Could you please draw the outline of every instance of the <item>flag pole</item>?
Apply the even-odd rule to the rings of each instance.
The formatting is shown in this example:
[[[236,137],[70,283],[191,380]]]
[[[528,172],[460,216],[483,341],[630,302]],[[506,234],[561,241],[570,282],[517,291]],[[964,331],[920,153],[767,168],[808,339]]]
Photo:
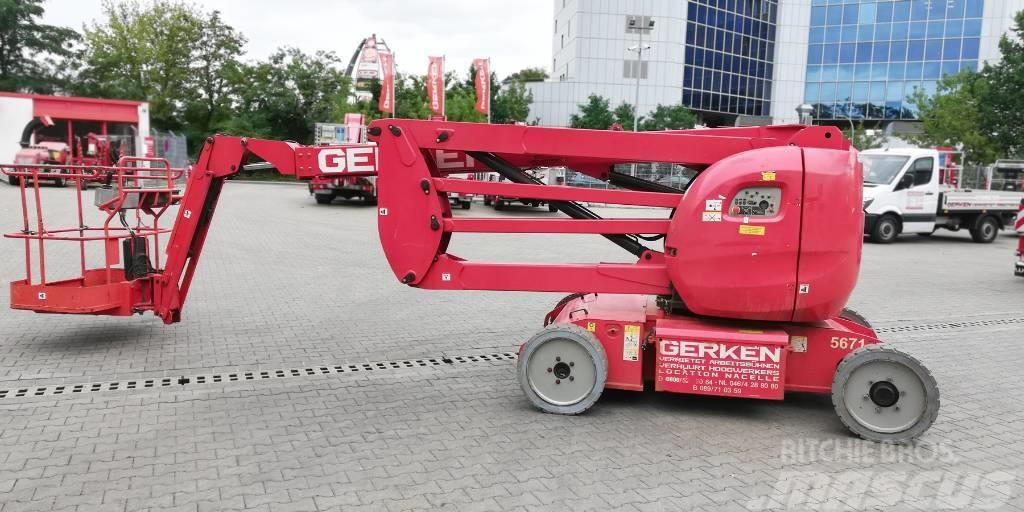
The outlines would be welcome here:
[[[441,87],[440,96],[441,94],[442,118],[447,122],[446,109],[446,88],[445,79],[446,59],[446,55],[442,53],[442,60],[440,74],[440,83]]]
[[[487,123],[491,125],[491,112],[492,108],[491,87],[490,77],[491,73],[491,60],[489,56],[487,59],[487,76],[486,74],[487,82]]]
[[[391,54],[391,96],[392,106],[390,114],[390,118],[394,119],[396,114],[397,108],[397,103],[395,95],[395,82],[397,78],[395,59],[395,54],[393,51]]]

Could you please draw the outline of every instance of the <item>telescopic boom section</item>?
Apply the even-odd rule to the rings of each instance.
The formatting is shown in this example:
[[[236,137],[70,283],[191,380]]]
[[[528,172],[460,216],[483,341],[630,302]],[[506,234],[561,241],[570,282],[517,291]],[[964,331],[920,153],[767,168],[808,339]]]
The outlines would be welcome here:
[[[202,252],[224,182],[250,160],[265,160],[282,174],[306,180],[318,176],[378,175],[378,226],[382,248],[397,279],[411,286],[430,289],[514,290],[670,295],[674,291],[664,253],[645,246],[638,235],[672,236],[675,218],[601,218],[581,203],[599,203],[677,209],[684,205],[683,192],[611,171],[614,164],[657,162],[681,164],[701,171],[732,156],[763,148],[791,146],[848,151],[849,145],[833,127],[786,126],[645,133],[581,130],[506,125],[387,119],[373,122],[367,131],[375,144],[332,146],[303,146],[290,142],[215,136],[207,139],[182,195],[172,197],[180,206],[166,250],[165,265],[131,280],[131,288],[145,292],[122,295],[130,303],[108,308],[57,308],[35,301],[11,306],[50,312],[88,312],[92,314],[128,314],[151,310],[169,324],[178,321]],[[550,233],[602,235],[633,255],[625,263],[497,263],[468,261],[447,252],[451,237],[456,233]],[[529,198],[549,202],[570,218],[453,218],[448,199],[449,192]],[[522,170],[539,167],[564,167],[616,184],[625,189],[597,189],[541,185]],[[497,171],[511,182],[456,179],[449,174]],[[83,295],[71,293],[66,300],[72,301]]]

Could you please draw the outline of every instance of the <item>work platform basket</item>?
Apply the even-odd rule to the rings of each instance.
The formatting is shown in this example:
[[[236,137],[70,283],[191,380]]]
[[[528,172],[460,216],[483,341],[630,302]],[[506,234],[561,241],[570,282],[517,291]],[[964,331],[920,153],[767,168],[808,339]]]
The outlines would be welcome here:
[[[36,165],[0,165],[0,171],[20,187],[22,221],[21,231],[5,234],[6,238],[20,239],[24,241],[25,278],[10,283],[11,308],[47,313],[130,315],[153,306],[153,277],[161,272],[161,235],[171,232],[173,221],[161,228],[161,217],[181,199],[179,182],[185,175],[185,169],[171,168],[167,160],[155,158],[122,157],[116,166]],[[91,192],[94,196],[91,202],[84,197]],[[57,188],[56,184],[76,186]],[[88,189],[90,184],[99,185],[93,190]]]

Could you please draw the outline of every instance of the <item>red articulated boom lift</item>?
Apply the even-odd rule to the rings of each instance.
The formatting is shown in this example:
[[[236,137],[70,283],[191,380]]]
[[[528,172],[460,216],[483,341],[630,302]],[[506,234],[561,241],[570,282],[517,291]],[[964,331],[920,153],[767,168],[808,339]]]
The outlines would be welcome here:
[[[134,209],[136,219],[157,218],[168,204],[179,205],[173,230],[142,222],[118,231],[105,227],[95,235],[49,231],[26,220],[24,232],[7,235],[31,244],[49,240],[101,241],[107,245],[107,267],[84,271],[81,279],[49,283],[31,276],[11,284],[11,307],[41,312],[122,315],[151,311],[168,323],[178,322],[224,182],[251,158],[267,161],[283,174],[309,179],[328,173],[379,176],[378,230],[387,262],[401,283],[423,289],[466,290],[520,290],[570,293],[545,316],[544,328],[520,347],[518,377],[528,400],[546,413],[579,414],[592,407],[606,388],[642,391],[647,383],[657,391],[779,400],[789,391],[830,395],[841,421],[858,436],[885,443],[914,439],[930,427],[939,412],[939,392],[930,372],[911,356],[882,345],[867,321],[844,307],[856,283],[861,256],[863,222],[861,169],[856,152],[834,127],[780,126],[642,133],[391,119],[373,122],[368,130],[377,152],[347,151],[345,146],[302,146],[294,143],[223,136],[209,137],[181,196],[169,180],[179,170],[127,167],[79,171],[73,179],[118,181],[117,193],[99,206],[112,218]],[[627,263],[497,263],[469,261],[448,252],[449,240],[460,233],[553,233],[601,235],[630,254]],[[569,218],[453,218],[449,193],[522,197],[550,202]],[[614,163],[671,162],[702,171],[684,191],[611,171]],[[615,184],[619,189],[588,189],[538,184],[524,169],[563,166]],[[583,201],[671,209],[669,218],[600,218]],[[447,174],[495,171],[509,182],[451,179]],[[170,231],[163,262],[148,257],[160,252],[156,237]],[[21,169],[22,175],[47,172],[45,168]],[[148,172],[149,188],[133,181]],[[460,157],[466,166],[451,166]]]

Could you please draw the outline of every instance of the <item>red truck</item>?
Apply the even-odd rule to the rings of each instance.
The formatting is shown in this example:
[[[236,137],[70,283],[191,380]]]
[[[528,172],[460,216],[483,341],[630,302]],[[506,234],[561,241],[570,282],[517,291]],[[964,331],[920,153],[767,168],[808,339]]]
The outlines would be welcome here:
[[[40,117],[32,120],[25,126],[19,143],[21,148],[15,153],[14,165],[64,165],[69,163],[70,157],[70,151],[67,143],[55,141],[33,141],[35,133],[41,127],[52,126],[53,122],[47,117]],[[63,178],[39,178],[40,181],[47,180],[61,187],[65,186],[67,180]],[[7,181],[12,186],[19,184],[20,178],[8,174]]]

